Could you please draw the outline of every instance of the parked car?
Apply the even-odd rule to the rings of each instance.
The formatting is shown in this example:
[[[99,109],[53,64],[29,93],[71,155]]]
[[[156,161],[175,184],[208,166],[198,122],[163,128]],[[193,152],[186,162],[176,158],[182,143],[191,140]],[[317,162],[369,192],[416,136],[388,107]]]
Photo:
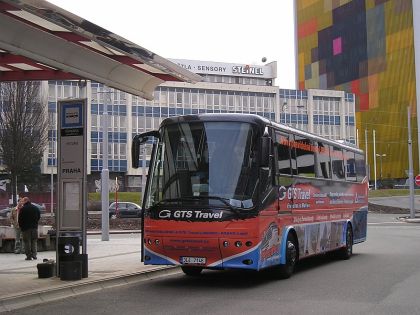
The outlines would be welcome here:
[[[9,207],[0,210],[0,217],[8,218],[10,215],[11,211],[13,208],[14,207]],[[38,204],[34,202],[30,202],[39,209],[41,214],[45,213],[46,211],[46,210],[45,206]]]
[[[8,218],[10,216],[11,208],[3,208],[5,209],[1,209],[0,212],[0,217]]]
[[[37,203],[33,202],[30,203],[35,206],[39,209],[41,214],[45,213],[46,212],[46,208],[45,205],[41,205]]]
[[[109,217],[112,218],[120,217],[121,218],[130,218],[137,217],[135,218],[141,217],[142,211],[141,206],[135,203],[131,202],[118,202],[118,208],[116,202],[112,202],[109,208]]]

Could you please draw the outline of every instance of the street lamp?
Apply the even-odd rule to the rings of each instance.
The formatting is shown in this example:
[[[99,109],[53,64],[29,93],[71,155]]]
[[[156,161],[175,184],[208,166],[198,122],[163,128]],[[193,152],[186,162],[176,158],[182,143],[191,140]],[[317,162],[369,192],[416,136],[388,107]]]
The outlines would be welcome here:
[[[281,114],[284,114],[284,119],[285,117],[284,123],[287,124],[286,114],[285,111],[287,108],[288,104],[286,100],[285,100],[282,105],[281,110]]]
[[[304,127],[304,112],[305,106],[299,103],[299,104],[296,105],[297,111],[297,128],[302,129],[300,130],[305,130]],[[299,118],[301,118],[301,122],[302,124],[303,125],[299,126]]]
[[[52,216],[54,212],[53,203],[54,205],[54,167],[56,166],[55,147],[55,146],[57,142],[57,138],[56,138],[52,141],[52,155],[51,162],[52,160],[51,167],[51,174],[50,179],[51,183],[50,196],[50,215]],[[54,129],[57,130],[57,128]]]
[[[377,155],[375,156],[380,158],[380,178],[382,181],[382,158],[383,158],[387,156],[386,154],[375,154]]]
[[[101,231],[102,229],[101,238],[102,241],[109,241],[109,180],[108,157],[108,152],[109,154],[108,145],[109,141],[108,137],[109,121],[109,117],[107,108],[108,104],[107,102],[109,99],[109,104],[112,104],[113,102],[112,96],[114,95],[114,90],[95,91],[97,95],[103,94],[107,96],[103,98],[104,104],[104,109],[102,117],[102,127],[103,139],[102,146],[103,152],[102,159],[101,182],[101,222],[102,224]],[[98,95],[98,103],[101,101]]]

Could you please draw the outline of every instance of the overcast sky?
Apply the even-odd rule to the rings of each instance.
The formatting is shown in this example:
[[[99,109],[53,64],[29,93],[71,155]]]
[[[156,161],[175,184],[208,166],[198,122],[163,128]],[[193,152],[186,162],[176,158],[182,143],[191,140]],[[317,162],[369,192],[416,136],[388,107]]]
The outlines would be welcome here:
[[[281,88],[295,88],[294,25],[293,0],[214,0],[210,1],[188,0],[152,0],[148,1],[134,0],[121,0],[109,2],[102,0],[48,0],[51,2],[71,12],[113,32],[163,57],[167,58],[250,64],[262,64],[261,58],[266,56],[267,62],[278,61],[277,85]]]

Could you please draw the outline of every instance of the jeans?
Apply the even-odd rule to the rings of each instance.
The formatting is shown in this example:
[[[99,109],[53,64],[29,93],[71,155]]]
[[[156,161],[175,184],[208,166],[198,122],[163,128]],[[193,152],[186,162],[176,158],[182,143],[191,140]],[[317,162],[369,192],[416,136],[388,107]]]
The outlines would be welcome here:
[[[25,253],[28,259],[29,258],[35,258],[37,255],[37,244],[38,234],[38,230],[37,228],[35,229],[29,229],[22,232],[23,236],[23,240],[25,249]]]
[[[15,247],[14,249],[15,253],[22,253],[24,252],[24,248],[22,238],[22,232],[20,228],[18,227],[16,227],[14,228],[15,232]]]

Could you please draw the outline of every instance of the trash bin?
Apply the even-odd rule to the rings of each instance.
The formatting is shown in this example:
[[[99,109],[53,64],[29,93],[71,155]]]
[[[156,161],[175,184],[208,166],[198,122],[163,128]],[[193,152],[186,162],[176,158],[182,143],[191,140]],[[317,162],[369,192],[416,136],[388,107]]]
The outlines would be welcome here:
[[[61,261],[60,264],[60,279],[65,281],[72,280],[81,280],[82,278],[82,265],[80,261]]]
[[[55,261],[53,260],[44,259],[43,263],[41,263],[37,264],[38,276],[38,278],[49,278],[53,277],[55,273],[55,269],[56,265]]]
[[[59,262],[59,274],[61,280],[80,280],[82,277],[82,262],[79,257],[80,253],[80,240],[78,236],[60,236],[58,239],[57,249]]]
[[[82,278],[87,278],[88,276],[88,254],[76,254],[78,255],[66,256],[60,257],[60,263],[66,261],[66,262],[71,261],[78,261],[81,263],[82,273]]]

